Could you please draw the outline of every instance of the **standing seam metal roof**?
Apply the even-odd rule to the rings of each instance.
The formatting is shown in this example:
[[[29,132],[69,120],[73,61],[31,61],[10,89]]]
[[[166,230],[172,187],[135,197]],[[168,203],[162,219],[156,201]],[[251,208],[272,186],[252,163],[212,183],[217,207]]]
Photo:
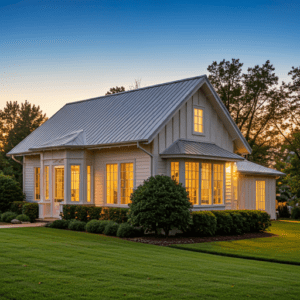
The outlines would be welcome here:
[[[237,171],[241,173],[268,175],[283,176],[286,174],[277,170],[265,167],[258,164],[256,164],[247,160],[243,160],[245,161],[240,161],[236,163],[237,167]]]

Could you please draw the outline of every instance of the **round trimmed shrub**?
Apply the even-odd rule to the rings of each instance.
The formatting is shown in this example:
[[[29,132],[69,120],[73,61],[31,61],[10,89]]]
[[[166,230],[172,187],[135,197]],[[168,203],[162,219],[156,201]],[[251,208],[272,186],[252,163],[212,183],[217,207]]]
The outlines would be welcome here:
[[[295,206],[292,210],[291,218],[292,217],[294,219],[300,219],[300,208],[299,206]]]
[[[20,186],[20,185],[13,177],[1,174],[0,175],[0,211],[5,211],[9,210],[13,201],[23,201],[24,199],[24,195]]]
[[[31,222],[34,222],[39,216],[39,207],[38,203],[25,203],[22,207],[22,214],[29,216]]]
[[[62,229],[67,229],[70,222],[71,221],[65,220],[56,220],[50,224],[49,227],[53,228]]]
[[[217,220],[217,227],[216,234],[219,235],[228,235],[232,233],[233,224],[233,220],[230,214],[230,213],[223,211],[212,211],[212,213],[216,216]]]
[[[132,203],[128,204],[130,208],[128,214],[129,218],[128,222],[135,227],[143,227],[144,231],[153,231],[157,232],[159,228],[162,228],[167,236],[172,228],[176,228],[183,231],[186,231],[192,222],[191,215],[191,206],[186,189],[180,184],[178,184],[168,176],[158,175],[150,177],[131,194],[131,199]]]
[[[30,218],[26,215],[25,214],[21,214],[17,216],[16,219],[22,222],[30,222]]]
[[[216,232],[217,226],[217,219],[215,215],[212,212],[208,211],[193,211],[192,214],[193,223],[192,226],[192,233],[194,233],[199,236],[214,236]]]
[[[105,220],[101,220],[99,226],[99,233],[103,233],[105,229],[106,225],[111,221]]]
[[[122,223],[121,225],[120,223],[117,233],[117,237],[126,238],[133,237],[137,235],[137,230],[132,226],[128,223]]]
[[[119,224],[113,221],[109,221],[105,227],[104,232],[102,232],[106,235],[111,236],[116,236],[118,230]]]
[[[1,220],[2,222],[11,223],[11,221],[17,217],[17,214],[9,211],[4,213],[1,216]]]
[[[86,223],[82,221],[74,220],[70,221],[70,222],[68,226],[68,229],[75,231],[85,231]]]
[[[101,231],[102,228],[100,228],[101,222],[102,221],[96,220],[93,220],[89,221],[86,225],[86,231],[90,233],[102,233],[103,231],[103,230]]]

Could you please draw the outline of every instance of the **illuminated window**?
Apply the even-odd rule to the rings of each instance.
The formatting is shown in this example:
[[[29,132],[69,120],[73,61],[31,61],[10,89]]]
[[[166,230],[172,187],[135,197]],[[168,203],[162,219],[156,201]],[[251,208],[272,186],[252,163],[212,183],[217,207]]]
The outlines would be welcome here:
[[[211,179],[211,164],[209,163],[202,163],[201,182],[201,204],[206,205],[211,204],[211,196],[212,192]]]
[[[45,166],[44,169],[44,173],[45,189],[45,200],[49,200],[49,166]]]
[[[222,204],[223,202],[223,165],[221,164],[214,164],[213,167],[213,189],[214,187],[213,202],[215,204]]]
[[[106,169],[106,191],[107,203],[110,204],[117,204],[118,202],[118,164],[107,164]]]
[[[64,201],[64,167],[55,167],[55,201],[58,202]]]
[[[185,165],[185,183],[186,189],[188,193],[190,201],[193,205],[198,203],[199,195],[199,163],[191,162],[186,162]]]
[[[203,111],[202,109],[194,108],[194,132],[201,133],[203,133]]]
[[[175,180],[178,184],[179,182],[179,162],[171,162],[171,176],[172,180]]]
[[[78,165],[71,165],[71,201],[75,201],[78,202],[79,200],[80,179],[80,166]]]
[[[121,171],[120,175],[121,179],[121,204],[126,204],[130,203],[130,196],[133,190],[134,182],[133,163],[121,163]]]
[[[233,199],[235,201],[237,201],[238,185],[238,177],[236,163],[233,163],[232,174],[233,174],[232,179],[233,191],[232,189]]]
[[[91,167],[89,166],[87,166],[87,202],[90,202],[91,200]]]
[[[232,164],[230,163],[226,163],[225,168],[225,202],[227,203],[231,203],[232,197]]]
[[[38,167],[39,168],[34,168],[35,174],[35,200],[40,200],[40,168]]]
[[[265,210],[265,181],[256,181],[256,209],[261,210]]]

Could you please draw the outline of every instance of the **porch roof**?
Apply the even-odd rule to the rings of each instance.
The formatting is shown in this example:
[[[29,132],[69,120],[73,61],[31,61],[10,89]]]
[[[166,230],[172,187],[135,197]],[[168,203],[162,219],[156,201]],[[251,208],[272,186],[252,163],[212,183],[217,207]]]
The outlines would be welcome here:
[[[251,162],[247,160],[243,160],[236,163],[237,165],[237,170],[239,173],[253,175],[265,175],[282,176],[286,175],[285,173],[278,171],[274,169],[265,167],[255,163]]]
[[[244,158],[236,154],[226,150],[212,143],[203,142],[199,142],[191,140],[179,139],[172,144],[159,155],[163,158],[176,158],[180,157],[191,158],[207,159],[229,161],[239,161],[244,160]]]

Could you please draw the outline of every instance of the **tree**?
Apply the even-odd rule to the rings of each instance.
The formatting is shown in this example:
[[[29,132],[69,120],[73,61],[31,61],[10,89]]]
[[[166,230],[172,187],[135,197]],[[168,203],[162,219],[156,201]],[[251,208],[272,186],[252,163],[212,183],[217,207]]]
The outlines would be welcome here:
[[[135,79],[133,85],[129,86],[129,90],[132,90],[137,89],[141,87],[141,79]]]
[[[119,87],[118,86],[114,87],[110,88],[110,89],[105,95],[115,94],[118,93],[123,92],[125,91],[125,87],[123,86]]]

